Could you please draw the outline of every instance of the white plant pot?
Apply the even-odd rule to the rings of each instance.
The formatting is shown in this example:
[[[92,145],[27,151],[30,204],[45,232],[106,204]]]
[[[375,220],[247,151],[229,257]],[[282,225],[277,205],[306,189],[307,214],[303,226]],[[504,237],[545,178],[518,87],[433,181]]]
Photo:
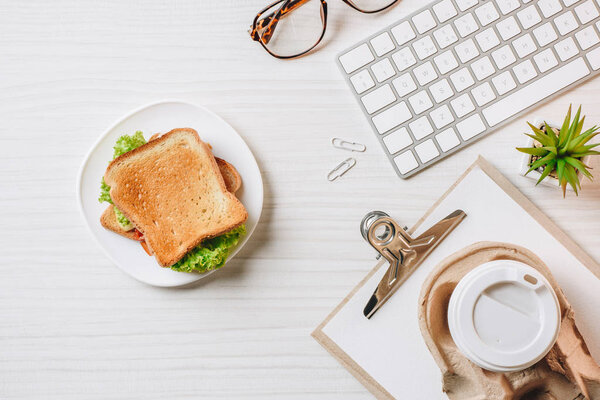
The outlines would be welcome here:
[[[531,155],[523,153],[521,161],[521,175],[531,179],[537,182],[541,176],[540,172],[536,170],[530,172],[529,174],[525,175],[529,168],[530,161]],[[560,187],[558,179],[548,175],[539,183],[548,186],[552,186],[558,188]],[[544,119],[540,118],[536,118],[532,123],[533,126],[539,127],[544,123]],[[534,141],[531,137],[527,137],[527,142],[524,147],[533,147]],[[553,121],[545,120],[552,127],[559,127],[562,125],[556,125]],[[567,190],[573,191],[573,188],[569,185],[567,185]],[[580,179],[581,179],[581,174],[578,174]]]

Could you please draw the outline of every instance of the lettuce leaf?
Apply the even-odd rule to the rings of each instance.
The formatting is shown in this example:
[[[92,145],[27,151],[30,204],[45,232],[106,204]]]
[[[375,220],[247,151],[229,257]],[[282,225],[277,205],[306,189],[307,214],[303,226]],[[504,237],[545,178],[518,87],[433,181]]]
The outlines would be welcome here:
[[[242,225],[224,234],[204,241],[185,255],[180,261],[170,267],[173,270],[183,272],[196,272],[203,273],[220,268],[224,265],[231,250],[246,233],[245,225]]]
[[[132,224],[122,212],[116,207],[114,207],[114,211],[116,216],[117,221],[122,228],[127,231],[133,229],[133,225]]]
[[[105,177],[102,177],[101,182],[100,195],[98,199],[99,203],[105,202],[109,202],[107,203],[113,204],[113,202],[110,196],[110,186],[105,183],[104,178]]]
[[[119,137],[114,147],[113,146],[114,152],[113,159],[114,159],[123,154],[141,146],[147,143],[143,135],[142,131],[137,131],[132,135],[124,135]]]
[[[118,138],[114,147],[113,160],[119,156],[125,153],[141,146],[147,143],[143,135],[143,131],[137,131],[132,135],[124,135]],[[110,196],[110,186],[106,184],[102,176],[101,183],[100,194],[98,199],[99,203],[106,202],[114,204]],[[115,212],[117,216],[117,220],[124,229],[128,229],[126,227],[131,225],[130,221],[115,207]]]

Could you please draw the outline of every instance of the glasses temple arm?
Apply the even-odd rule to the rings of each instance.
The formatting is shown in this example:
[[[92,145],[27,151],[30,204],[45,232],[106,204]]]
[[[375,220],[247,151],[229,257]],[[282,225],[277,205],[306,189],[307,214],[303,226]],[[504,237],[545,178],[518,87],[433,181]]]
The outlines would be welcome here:
[[[285,2],[279,10],[272,12],[258,20],[250,33],[254,40],[261,40],[265,45],[269,42],[280,19],[286,15],[310,0],[290,0]],[[262,35],[259,36],[258,31],[265,30]]]

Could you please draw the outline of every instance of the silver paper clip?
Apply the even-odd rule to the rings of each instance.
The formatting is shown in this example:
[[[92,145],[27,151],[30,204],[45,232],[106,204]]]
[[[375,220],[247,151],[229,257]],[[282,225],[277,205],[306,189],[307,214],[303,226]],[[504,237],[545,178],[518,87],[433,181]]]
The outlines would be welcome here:
[[[356,160],[353,158],[348,158],[331,170],[327,176],[328,181],[333,181],[338,178],[342,176],[352,168],[356,165]]]
[[[366,146],[364,144],[353,142],[347,141],[343,139],[339,138],[333,138],[331,142],[334,147],[355,152],[363,152],[366,150]]]
[[[456,210],[431,227],[417,238],[413,238],[391,218],[386,213],[379,211],[374,211],[367,214],[363,219],[360,227],[363,238],[368,241],[375,250],[388,261],[390,265],[364,309],[363,314],[369,319],[395,292],[401,285],[408,278],[439,243],[466,217],[466,213],[461,210]]]

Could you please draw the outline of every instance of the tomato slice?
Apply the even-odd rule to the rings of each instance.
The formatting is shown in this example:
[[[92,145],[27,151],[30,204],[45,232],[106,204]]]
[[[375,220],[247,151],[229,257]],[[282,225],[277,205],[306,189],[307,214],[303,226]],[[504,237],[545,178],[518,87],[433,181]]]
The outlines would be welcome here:
[[[134,229],[134,233],[133,231],[134,236],[134,240],[141,241],[145,240],[143,235],[140,231],[135,228]]]
[[[149,249],[145,240],[141,240],[140,243],[143,248],[148,255],[151,256],[152,256],[152,254]]]

